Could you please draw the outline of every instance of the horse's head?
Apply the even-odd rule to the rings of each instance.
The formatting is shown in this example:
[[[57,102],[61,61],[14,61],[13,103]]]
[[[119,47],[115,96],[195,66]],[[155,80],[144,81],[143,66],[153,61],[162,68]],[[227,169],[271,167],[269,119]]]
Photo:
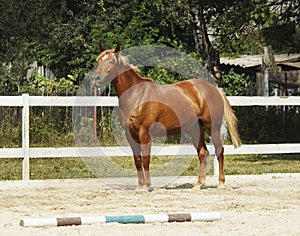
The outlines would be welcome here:
[[[118,68],[117,70],[118,62],[118,53],[120,50],[120,45],[118,44],[115,49],[109,50],[105,50],[102,45],[101,43],[99,47],[100,51],[100,55],[99,55],[96,60],[98,64],[96,69],[92,76],[92,85],[95,86],[100,86],[101,84],[109,82],[115,79],[118,75]]]

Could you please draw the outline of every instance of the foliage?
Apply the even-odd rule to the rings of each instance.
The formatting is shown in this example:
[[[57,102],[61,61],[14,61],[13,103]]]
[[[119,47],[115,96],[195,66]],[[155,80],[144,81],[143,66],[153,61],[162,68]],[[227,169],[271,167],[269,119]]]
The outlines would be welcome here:
[[[58,113],[63,111],[58,108],[53,111],[47,111],[46,115],[44,111],[37,110],[32,114],[36,114],[31,117],[30,124],[30,146],[51,146],[49,147],[68,146],[74,146],[74,139],[72,131],[72,122],[70,118],[66,116],[64,120],[59,120],[58,117],[64,117]],[[56,116],[52,114],[58,114]]]
[[[156,44],[175,48],[194,56],[199,61],[201,56],[195,47],[194,33],[195,25],[192,21],[190,8],[192,0],[171,0],[166,3],[162,0],[142,1],[135,0],[125,1],[62,0],[26,0],[22,1],[0,0],[1,19],[0,24],[0,95],[14,95],[27,92],[32,95],[73,95],[88,71],[94,66],[95,60],[99,53],[98,46],[99,42],[103,42],[106,48],[113,48],[118,41],[124,49],[134,46]],[[243,54],[260,53],[264,45],[271,45],[276,52],[300,52],[299,44],[299,0],[252,0],[248,1],[228,0],[220,0],[214,1],[204,0],[199,2],[204,9],[204,20],[213,41],[213,46],[223,55],[237,56]],[[36,107],[31,110],[32,125],[31,129],[32,133],[31,140],[35,146],[40,141],[57,145],[61,142],[71,142],[71,110],[67,108],[48,108]],[[8,136],[1,136],[1,146],[19,145],[19,138],[20,130],[18,109],[13,107],[13,111],[8,118],[0,114],[0,125],[2,133],[14,135],[14,139]],[[157,68],[141,68],[143,75],[150,77],[160,83],[169,83],[187,79],[174,70],[166,69],[163,63]],[[230,95],[243,95],[247,86],[248,78],[230,71],[228,75],[224,75],[226,93]],[[26,73],[34,61],[51,69],[55,75],[55,79],[49,79],[34,73],[29,78]],[[247,125],[242,129],[246,140],[255,133],[248,132],[247,127],[251,127],[253,121],[247,119],[247,111],[243,111],[240,115],[245,117]],[[106,125],[111,121],[106,112],[98,111],[101,116],[101,122]],[[254,140],[271,139],[264,130],[259,138]],[[184,63],[172,62],[174,67]],[[109,129],[103,130],[99,133],[109,133]],[[61,134],[66,140],[57,138]],[[260,114],[256,114],[259,119],[263,119]],[[109,134],[101,136],[109,139]],[[15,122],[9,124],[11,118]],[[270,116],[263,113],[266,117]]]
[[[0,24],[0,54],[1,67],[10,66],[9,73],[2,68],[0,69],[1,83],[10,86],[15,93],[20,92],[28,67],[33,61],[37,61],[52,70],[57,78],[66,78],[68,74],[72,74],[78,84],[93,65],[97,56],[99,42],[103,42],[107,48],[111,48],[118,42],[125,48],[139,45],[160,44],[177,48],[186,52],[196,52],[193,29],[194,25],[191,18],[190,7],[191,1],[185,0],[170,0],[167,4],[161,0],[148,1],[126,0],[117,1],[109,0],[105,1],[79,0],[72,1],[62,0],[56,1],[28,0],[16,2],[0,0],[1,19]],[[214,46],[224,55],[234,55],[260,52],[265,44],[272,45],[275,51],[286,52],[297,52],[299,45],[296,35],[299,22],[299,0],[268,1],[264,0],[239,1],[235,0],[217,1],[205,0],[200,2],[204,10],[205,22],[214,39]]]
[[[23,146],[22,145],[22,126],[20,122],[17,123],[12,121],[10,118],[10,114],[8,113],[13,112],[6,109],[6,110],[2,108],[0,111],[1,111],[0,128],[1,135],[0,136],[0,148],[19,147]]]
[[[180,75],[175,74],[177,73],[172,73],[172,72],[165,68],[153,68],[148,71],[147,76],[154,79],[157,83],[162,84],[168,84],[180,81],[180,79],[179,81]]]
[[[95,145],[95,139],[93,135],[93,128],[94,122],[93,118],[91,118],[83,117],[82,119],[81,117],[80,123],[78,127],[78,131],[77,128],[74,133],[75,133],[76,140],[76,144],[79,146],[91,146]]]
[[[41,76],[36,73],[33,73],[33,74],[30,81],[25,81],[21,89],[22,93],[25,93],[41,95],[74,95],[79,87],[74,83],[76,82],[75,78],[71,75],[67,75],[66,79],[64,77],[59,79],[59,81],[57,78],[51,79]]]
[[[1,75],[0,84],[0,94],[3,95],[12,95],[16,93],[19,93],[20,86],[18,76],[17,74],[18,72],[15,74],[15,72],[8,67],[10,66],[4,65],[1,67],[0,65],[0,77]],[[14,69],[16,68],[15,66]]]
[[[236,113],[239,120],[239,128],[241,136],[243,143],[284,143],[288,142],[293,143],[299,142],[299,134],[298,130],[300,129],[299,119],[300,119],[299,107],[290,107],[286,106],[284,110],[279,107],[270,106],[266,108],[267,107],[258,107],[253,106],[249,107],[239,107],[235,108]]]
[[[203,66],[202,68],[201,60],[195,56],[197,55],[191,53],[187,54],[181,53],[177,55],[174,53],[169,53],[166,49],[166,53],[163,54],[164,58],[159,58],[159,52],[156,58],[151,59],[159,63],[154,63],[158,66],[147,68],[143,68],[142,72],[148,77],[153,79],[156,82],[160,84],[168,84],[177,82],[189,79],[194,75],[196,75],[200,78],[204,79],[205,70]],[[177,42],[169,42],[179,48],[183,48],[185,46]]]
[[[30,136],[29,138],[31,147],[38,146],[54,147],[63,146],[73,146],[74,144],[72,129],[71,108],[49,107],[34,107],[30,109]],[[2,135],[0,137],[0,148],[13,148],[22,146],[22,134],[21,109],[17,107],[5,107],[0,110],[1,114],[0,117],[0,131]]]
[[[299,23],[299,0],[285,0],[281,1],[275,0],[270,0],[233,1],[229,0],[227,1],[206,2],[203,4],[207,7],[206,16],[206,21],[209,22],[215,38],[215,46],[220,50],[222,54],[226,56],[253,53],[262,53],[262,47],[266,45],[271,45],[276,52],[295,52],[295,48],[299,48],[296,41],[293,38],[296,32],[297,26]]]
[[[224,84],[224,88],[226,92],[227,95],[232,96],[241,96],[245,95],[247,87],[247,83],[249,82],[250,78],[244,74],[239,74],[233,71],[235,70],[231,69],[228,73],[228,74],[223,75]]]

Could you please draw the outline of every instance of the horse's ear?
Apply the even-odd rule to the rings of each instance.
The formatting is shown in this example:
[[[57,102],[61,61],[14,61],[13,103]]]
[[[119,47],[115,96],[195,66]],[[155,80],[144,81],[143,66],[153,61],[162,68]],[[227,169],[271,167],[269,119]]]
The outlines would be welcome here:
[[[104,49],[102,42],[101,44],[100,42],[99,47],[100,52],[101,52],[105,51],[105,47]]]
[[[120,51],[120,45],[119,42],[114,50],[114,54],[115,53]]]

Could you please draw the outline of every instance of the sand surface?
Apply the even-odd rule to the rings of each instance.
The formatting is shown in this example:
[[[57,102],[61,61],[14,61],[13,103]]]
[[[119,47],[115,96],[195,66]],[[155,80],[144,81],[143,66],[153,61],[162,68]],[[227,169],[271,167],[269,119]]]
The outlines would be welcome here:
[[[18,181],[0,181],[0,235],[52,235],[164,235],[262,235],[300,235],[300,173],[298,174],[274,174],[250,176],[227,176],[226,189],[216,189],[217,177],[208,177],[207,183],[208,187],[200,190],[191,190],[192,184],[196,182],[196,177],[183,177],[170,179],[158,178],[153,180],[154,188],[151,193],[136,193],[134,189],[136,182],[135,178],[107,180],[91,179],[56,180]],[[74,226],[58,227],[27,228],[19,226],[20,220],[29,217],[65,217],[123,215],[173,213],[206,212],[221,211],[222,219],[218,221],[208,222],[127,224],[114,223]],[[167,185],[163,186],[164,180]]]

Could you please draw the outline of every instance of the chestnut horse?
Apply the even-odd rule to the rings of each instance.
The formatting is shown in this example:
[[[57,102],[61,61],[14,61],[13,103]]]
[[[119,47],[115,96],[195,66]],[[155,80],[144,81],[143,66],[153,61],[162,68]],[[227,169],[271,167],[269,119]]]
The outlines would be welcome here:
[[[92,76],[92,84],[95,86],[105,83],[112,82],[119,100],[119,108],[118,113],[121,125],[124,128],[127,139],[132,149],[138,176],[138,183],[137,190],[147,190],[151,184],[149,166],[150,162],[151,142],[151,136],[174,135],[184,132],[188,132],[192,139],[193,144],[197,151],[200,164],[198,180],[194,188],[199,188],[205,185],[207,158],[209,154],[204,139],[204,132],[208,132],[214,145],[216,154],[219,164],[219,187],[223,187],[225,182],[223,148],[220,132],[220,130],[224,116],[233,145],[238,148],[241,144],[237,127],[237,119],[227,99],[220,90],[204,80],[198,79],[192,79],[168,85],[160,85],[155,83],[152,79],[143,77],[139,74],[137,69],[130,65],[126,59],[119,54],[120,48],[119,44],[115,49],[110,50],[106,50],[100,45],[100,54],[97,59],[98,66]]]

